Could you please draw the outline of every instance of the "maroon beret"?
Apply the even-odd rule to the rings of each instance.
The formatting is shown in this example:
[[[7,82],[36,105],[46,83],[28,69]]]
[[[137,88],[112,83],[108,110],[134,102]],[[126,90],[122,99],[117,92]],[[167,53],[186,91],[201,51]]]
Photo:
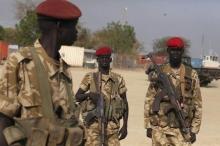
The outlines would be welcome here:
[[[105,55],[111,55],[112,51],[113,50],[109,47],[100,47],[100,48],[96,50],[96,56]]]
[[[36,13],[39,14],[46,16],[53,17],[51,18],[64,19],[70,19],[79,18],[81,16],[81,12],[79,8],[75,5],[71,3],[66,0],[45,0],[45,1],[39,4],[36,9]]]
[[[182,38],[178,37],[173,37],[169,39],[168,39],[167,43],[167,47],[169,48],[173,48],[182,49],[184,48],[184,40],[183,42]]]

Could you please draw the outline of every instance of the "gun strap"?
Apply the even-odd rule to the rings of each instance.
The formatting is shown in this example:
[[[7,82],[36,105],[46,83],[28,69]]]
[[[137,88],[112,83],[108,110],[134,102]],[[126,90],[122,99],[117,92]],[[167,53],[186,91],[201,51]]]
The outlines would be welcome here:
[[[185,94],[185,72],[186,74],[185,66],[182,64],[181,63],[180,70],[180,82],[181,94],[183,98]]]
[[[39,57],[35,49],[36,48],[31,47],[30,49],[33,59],[35,66],[36,73],[37,79],[39,86],[40,95],[42,99],[42,114],[46,117],[52,120],[56,119],[53,111],[52,96],[50,90],[51,92],[50,84],[49,86],[48,74]]]
[[[180,70],[180,86],[181,94],[184,98],[185,94],[185,76],[189,77],[190,78],[191,78],[191,74],[192,70],[191,68],[186,66],[182,64],[181,63]],[[168,72],[171,73],[172,71],[171,72],[171,68],[168,64],[164,66],[163,69],[164,72]]]
[[[186,85],[185,77],[191,78],[192,68],[185,65],[180,66],[183,68],[181,72],[180,70],[180,76],[181,84],[181,88],[182,96],[185,97],[185,83]]]
[[[95,73],[93,73],[93,83],[94,83],[94,87],[93,87],[94,89],[93,90],[95,90],[95,92],[100,92],[101,93],[101,90],[99,86],[100,83],[99,83],[99,72],[95,72]],[[93,92],[94,92],[94,91]]]
[[[70,110],[73,111],[77,110],[76,109],[75,103],[76,103],[75,97],[72,90],[71,85],[67,80],[67,79],[64,78],[63,80],[65,85],[68,98],[68,102],[70,106]]]

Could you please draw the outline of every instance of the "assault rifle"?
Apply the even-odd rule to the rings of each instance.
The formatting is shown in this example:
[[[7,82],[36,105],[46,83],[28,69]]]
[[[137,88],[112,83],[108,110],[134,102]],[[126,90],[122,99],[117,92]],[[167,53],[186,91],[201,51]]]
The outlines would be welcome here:
[[[105,130],[106,122],[104,112],[104,97],[103,97],[101,92],[102,86],[102,74],[103,73],[99,72],[98,77],[98,92],[100,96],[98,102],[97,109],[99,121],[99,124],[101,128],[100,127],[101,134],[100,139],[101,137],[101,146],[104,146],[105,144]]]
[[[88,123],[93,120],[91,119],[97,118],[100,126],[100,146],[105,146],[105,138],[106,134],[105,132],[106,124],[106,120],[104,112],[104,105],[105,107],[104,101],[104,97],[103,97],[101,92],[102,86],[102,73],[100,72],[93,74],[96,87],[97,91],[100,96],[98,99],[96,107],[94,110],[88,112],[87,116],[85,118],[86,123]]]
[[[186,141],[190,141],[190,129],[185,120],[184,112],[183,111],[181,105],[181,97],[179,93],[177,91],[173,83],[169,77],[166,73],[162,72],[160,66],[158,66],[155,62],[153,58],[152,53],[151,53],[146,56],[146,57],[150,58],[154,66],[155,74],[156,72],[157,78],[158,86],[161,90],[160,92],[156,94],[155,99],[152,106],[152,110],[155,114],[156,113],[159,111],[160,107],[160,103],[164,96],[167,95],[170,101],[172,106],[172,107],[170,108],[174,110],[177,117],[179,123],[181,127],[181,132]]]

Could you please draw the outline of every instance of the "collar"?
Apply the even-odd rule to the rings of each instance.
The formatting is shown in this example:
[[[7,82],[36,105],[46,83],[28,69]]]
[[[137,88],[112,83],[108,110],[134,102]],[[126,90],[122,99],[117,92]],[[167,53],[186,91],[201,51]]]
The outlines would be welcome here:
[[[111,70],[110,70],[108,75],[104,75],[103,73],[102,77],[102,81],[103,80],[106,82],[110,80],[114,82],[117,82],[117,78],[116,80],[115,75],[112,71],[111,73]]]
[[[45,58],[46,58],[47,61],[55,65],[59,65],[59,62],[56,60],[48,56],[48,55],[43,47],[40,43],[39,40],[36,40],[34,44],[35,49],[36,47],[36,52],[43,56]]]
[[[55,65],[54,69],[51,69],[48,73],[51,79],[56,78],[56,77],[59,78],[62,76],[68,81],[72,81],[71,80],[68,76],[65,71],[66,69],[66,65],[64,61],[59,62],[48,56],[48,55],[40,43],[38,39],[34,44],[35,49],[36,47],[36,52],[43,56],[48,62],[54,65]],[[62,68],[62,71],[59,69]]]

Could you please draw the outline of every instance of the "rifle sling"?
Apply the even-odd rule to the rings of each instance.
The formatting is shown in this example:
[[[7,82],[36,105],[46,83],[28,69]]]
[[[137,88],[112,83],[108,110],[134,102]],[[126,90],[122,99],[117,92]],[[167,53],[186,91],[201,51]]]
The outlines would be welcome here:
[[[48,74],[45,69],[45,68],[42,63],[35,49],[36,48],[31,47],[30,49],[33,59],[35,66],[36,73],[37,79],[39,86],[40,95],[42,99],[42,112],[43,116],[44,116],[52,120],[56,119],[53,111],[52,96],[50,90],[51,92],[51,90],[48,79]]]
[[[76,103],[75,97],[72,91],[71,86],[68,81],[65,77],[67,76],[63,75],[63,81],[65,85],[68,98],[68,102],[70,106],[70,110],[73,111],[77,110],[76,109],[75,103]]]

